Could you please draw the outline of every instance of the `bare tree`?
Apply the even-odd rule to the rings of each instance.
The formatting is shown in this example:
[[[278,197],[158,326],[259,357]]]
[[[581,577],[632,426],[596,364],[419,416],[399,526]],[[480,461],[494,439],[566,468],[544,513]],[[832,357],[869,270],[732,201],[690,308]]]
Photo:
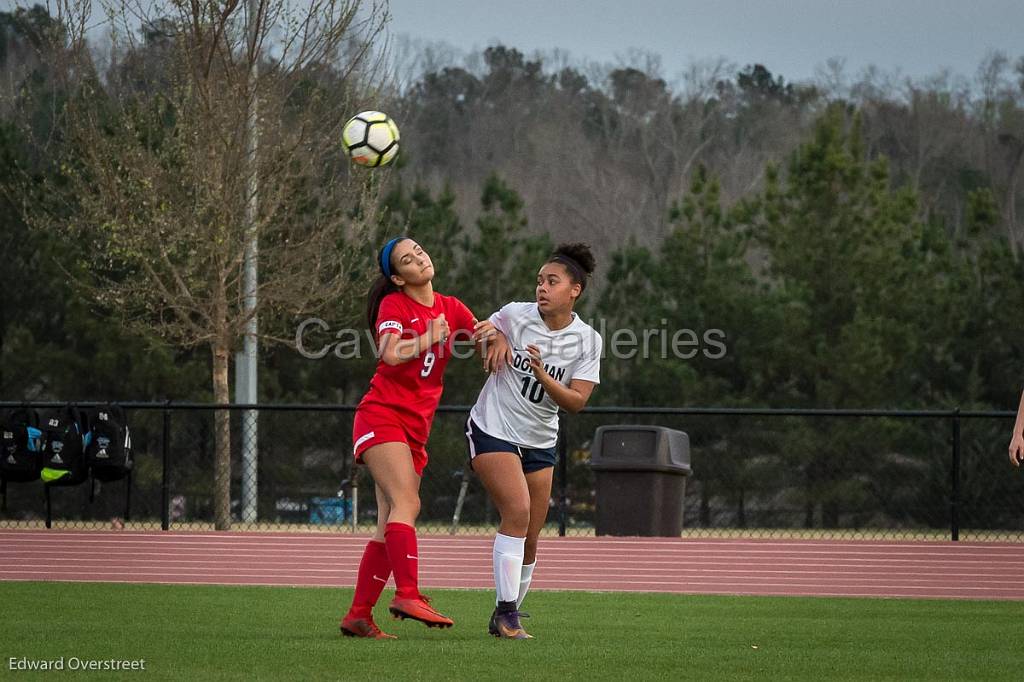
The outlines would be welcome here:
[[[88,0],[56,0],[66,34],[52,49],[65,94],[59,124],[72,152],[60,162],[70,204],[31,218],[38,224],[63,229],[87,244],[93,280],[81,283],[101,303],[120,311],[128,322],[181,347],[207,346],[212,354],[212,391],[216,404],[229,403],[228,361],[253,316],[279,320],[343,305],[365,281],[363,240],[373,215],[380,174],[352,174],[339,146],[340,127],[356,107],[381,94],[368,86],[381,57],[374,49],[387,18],[386,6],[353,0],[226,0],[115,0],[107,3],[108,19],[117,23],[108,71],[96,74],[85,42],[93,23]],[[230,527],[231,448],[228,411],[215,413],[215,523],[218,530]],[[247,309],[242,284],[246,247],[251,234],[259,240],[259,278],[256,309]],[[257,108],[258,152],[252,163],[247,114]],[[287,342],[292,335],[270,327],[259,334],[265,340]],[[258,186],[257,211],[246,213]]]
[[[976,116],[983,134],[985,165],[992,179],[993,189],[1002,189],[1003,201],[1003,217],[1008,240],[1016,256],[1023,241],[1017,227],[1018,182],[1021,166],[1024,161],[1024,77],[1014,83],[1010,70],[1012,65],[1008,56],[1001,52],[995,51],[988,54],[979,66],[977,79],[981,96],[976,106]],[[1024,75],[1024,63],[1018,63],[1016,70],[1017,75]]]

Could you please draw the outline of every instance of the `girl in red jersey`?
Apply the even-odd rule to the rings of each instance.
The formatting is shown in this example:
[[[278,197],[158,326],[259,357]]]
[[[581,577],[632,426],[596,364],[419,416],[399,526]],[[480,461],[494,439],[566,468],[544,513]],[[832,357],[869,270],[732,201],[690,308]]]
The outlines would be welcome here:
[[[397,590],[388,608],[395,617],[415,619],[431,627],[450,627],[454,622],[431,607],[418,588],[418,550],[414,524],[420,508],[419,486],[427,458],[425,446],[443,388],[442,375],[452,352],[452,336],[461,333],[479,342],[496,334],[491,322],[478,323],[468,308],[456,298],[433,291],[434,268],[428,255],[416,241],[403,237],[390,240],[379,253],[380,276],[369,292],[368,320],[378,337],[379,361],[369,389],[357,407],[353,430],[355,460],[368,467],[375,483],[378,512],[378,529],[365,550],[359,566],[353,604],[339,626],[346,636],[386,639],[394,636],[381,632],[372,619],[372,609],[393,572]]]

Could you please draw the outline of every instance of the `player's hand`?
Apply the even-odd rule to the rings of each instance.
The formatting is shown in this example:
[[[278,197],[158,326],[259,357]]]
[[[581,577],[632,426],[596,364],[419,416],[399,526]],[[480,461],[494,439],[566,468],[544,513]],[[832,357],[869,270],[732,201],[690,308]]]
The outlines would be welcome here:
[[[499,332],[490,320],[480,321],[476,321],[474,318],[474,330],[472,336],[474,342],[488,341],[494,338]]]
[[[501,332],[497,332],[494,336],[482,342],[483,367],[486,372],[493,373],[499,372],[503,366],[512,362],[512,355],[510,346],[505,336]]]
[[[436,318],[431,319],[428,328],[428,334],[432,344],[437,343],[442,343],[446,342],[450,334],[450,329],[443,312]]]
[[[1021,463],[1024,463],[1024,437],[1020,434],[1014,434],[1009,446],[1009,456],[1011,464],[1019,467]]]
[[[530,366],[535,376],[538,380],[543,379],[547,374],[543,362],[540,349],[534,345],[528,345],[526,348],[530,356]]]

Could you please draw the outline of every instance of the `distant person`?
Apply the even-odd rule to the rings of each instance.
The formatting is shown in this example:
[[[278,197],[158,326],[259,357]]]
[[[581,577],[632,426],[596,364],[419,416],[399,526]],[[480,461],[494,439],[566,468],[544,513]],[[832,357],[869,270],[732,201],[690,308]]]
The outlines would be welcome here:
[[[374,537],[368,542],[359,566],[353,602],[339,627],[346,636],[391,639],[395,636],[382,632],[372,619],[372,610],[392,573],[398,589],[388,608],[394,617],[418,620],[430,627],[451,627],[454,621],[434,609],[418,587],[418,546],[414,525],[420,509],[419,486],[428,457],[425,447],[443,388],[442,376],[452,352],[452,335],[462,332],[478,341],[496,334],[492,322],[478,323],[469,309],[457,298],[434,292],[432,282],[435,272],[430,258],[420,245],[408,237],[389,240],[379,253],[380,276],[371,288],[368,303],[368,323],[376,334],[380,356],[370,387],[357,407],[353,428],[355,462],[368,466],[376,487],[378,524]]]
[[[1019,467],[1021,463],[1024,463],[1024,394],[1022,394],[1021,400],[1018,409],[1009,447],[1009,456],[1011,464]]]
[[[508,365],[487,378],[466,424],[470,462],[502,517],[494,542],[492,556],[497,598],[488,629],[492,636],[514,639],[532,638],[521,625],[519,609],[534,576],[538,539],[548,513],[559,425],[558,411],[578,412],[586,405],[599,378],[602,343],[600,335],[572,311],[595,267],[594,258],[586,244],[560,244],[537,273],[535,302],[510,302],[489,318],[501,335],[491,352],[507,340]]]

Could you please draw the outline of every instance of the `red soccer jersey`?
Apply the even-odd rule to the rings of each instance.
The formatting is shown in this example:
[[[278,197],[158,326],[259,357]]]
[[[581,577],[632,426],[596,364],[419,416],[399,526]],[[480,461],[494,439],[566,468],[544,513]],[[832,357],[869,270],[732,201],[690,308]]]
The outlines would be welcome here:
[[[386,333],[399,334],[402,339],[411,339],[426,334],[430,321],[443,313],[449,325],[450,336],[443,346],[440,342],[434,344],[418,357],[391,367],[379,359],[369,390],[358,406],[380,405],[400,412],[407,427],[415,431],[411,435],[424,444],[429,434],[430,425],[443,391],[443,373],[452,354],[452,341],[467,341],[473,329],[474,317],[468,307],[455,297],[434,293],[434,307],[424,306],[401,292],[394,292],[384,297],[379,308],[376,324],[378,340]]]

